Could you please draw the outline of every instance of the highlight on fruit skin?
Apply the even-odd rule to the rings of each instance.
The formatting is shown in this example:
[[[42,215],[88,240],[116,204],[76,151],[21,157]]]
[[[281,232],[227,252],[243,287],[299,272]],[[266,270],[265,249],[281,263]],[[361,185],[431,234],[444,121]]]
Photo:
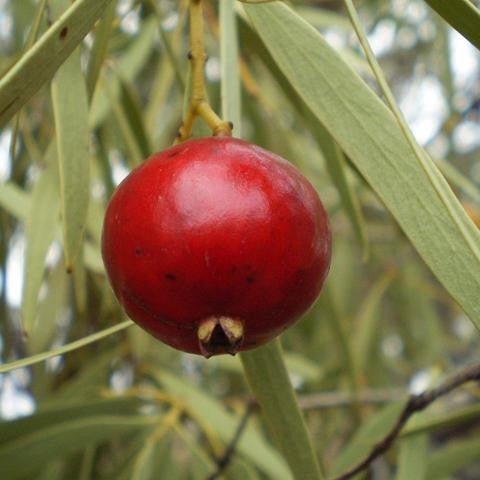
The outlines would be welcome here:
[[[102,253],[107,273],[116,296],[130,318],[161,341],[179,350],[206,356],[236,352],[256,347],[267,342],[291,325],[312,306],[321,289],[329,270],[331,255],[331,236],[327,215],[315,189],[299,171],[284,159],[255,145],[231,137],[209,137],[185,142],[154,155],[130,173],[116,189],[107,208],[102,235]]]

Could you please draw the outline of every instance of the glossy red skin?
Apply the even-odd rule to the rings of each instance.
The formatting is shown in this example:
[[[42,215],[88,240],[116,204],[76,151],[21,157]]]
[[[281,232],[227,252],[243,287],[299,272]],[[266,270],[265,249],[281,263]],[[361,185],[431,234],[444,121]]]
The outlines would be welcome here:
[[[175,348],[196,354],[200,353],[196,330],[200,321],[210,316],[229,316],[241,319],[244,324],[244,341],[240,350],[252,348],[268,341],[297,320],[313,303],[320,291],[329,269],[331,253],[331,237],[326,213],[315,190],[304,176],[285,160],[259,147],[234,138],[210,137],[186,142],[154,155],[130,174],[117,188],[108,206],[103,229],[102,250],[105,266],[116,296],[131,318],[154,336]]]

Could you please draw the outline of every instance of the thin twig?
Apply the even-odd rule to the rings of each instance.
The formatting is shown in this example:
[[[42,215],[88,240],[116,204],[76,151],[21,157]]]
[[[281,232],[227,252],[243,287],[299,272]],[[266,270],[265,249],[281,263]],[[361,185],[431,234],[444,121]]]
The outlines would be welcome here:
[[[374,447],[367,457],[351,469],[334,479],[335,480],[348,480],[369,467],[376,459],[387,451],[412,415],[423,410],[437,399],[447,394],[466,383],[480,380],[480,363],[461,370],[447,379],[438,386],[419,394],[415,394],[411,395],[397,421],[388,434],[379,442]]]
[[[233,456],[235,453],[237,445],[246,426],[250,417],[256,408],[257,406],[256,402],[253,400],[248,402],[247,407],[244,414],[230,443],[225,450],[224,454],[219,458],[216,461],[217,468],[215,472],[210,475],[206,480],[214,480],[218,479],[228,466],[232,460]]]

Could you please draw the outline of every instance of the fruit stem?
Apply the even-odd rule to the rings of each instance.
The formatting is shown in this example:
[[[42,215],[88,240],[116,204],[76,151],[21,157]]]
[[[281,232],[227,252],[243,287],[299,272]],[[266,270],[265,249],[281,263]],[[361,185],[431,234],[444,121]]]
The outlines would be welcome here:
[[[295,480],[324,480],[304,418],[301,412],[284,363],[280,341],[278,338],[262,347],[241,353],[240,356],[248,383],[261,408],[263,417],[281,452],[289,465]]]
[[[192,135],[193,126],[197,116],[201,116],[212,130],[214,135],[218,135],[231,136],[232,130],[231,124],[221,119],[213,110],[206,99],[205,89],[204,70],[207,57],[204,46],[204,25],[202,0],[190,0],[189,6],[190,16],[190,46],[189,59],[191,62],[192,73],[191,78],[191,91],[189,107],[184,117],[184,119],[174,144],[180,143],[186,140]]]

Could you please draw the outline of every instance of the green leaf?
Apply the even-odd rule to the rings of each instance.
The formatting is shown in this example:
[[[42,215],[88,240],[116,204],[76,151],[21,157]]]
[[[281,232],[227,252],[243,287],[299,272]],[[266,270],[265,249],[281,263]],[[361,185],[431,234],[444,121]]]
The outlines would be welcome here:
[[[152,153],[153,148],[151,140],[145,127],[141,105],[141,103],[131,84],[124,80],[120,79],[121,85],[121,100],[124,112],[134,137],[142,156],[142,160],[148,158]]]
[[[480,404],[473,404],[453,412],[449,411],[433,415],[428,410],[415,416],[415,422],[408,422],[404,429],[402,430],[401,435],[402,436],[416,435],[420,433],[428,433],[449,428],[458,427],[462,425],[469,424],[479,417],[480,413]]]
[[[36,363],[42,362],[50,358],[67,353],[74,350],[81,348],[91,343],[98,341],[133,325],[132,320],[128,320],[114,326],[85,337],[55,349],[18,360],[13,362],[2,364],[0,366],[0,373],[4,373],[16,369],[32,365]]]
[[[116,15],[117,0],[111,0],[110,4],[107,7],[104,15],[98,25],[93,45],[91,51],[87,72],[87,78],[86,82],[89,99],[93,97],[102,66],[107,53],[109,40],[113,29],[113,25]]]
[[[301,377],[304,382],[317,382],[321,380],[324,374],[324,369],[314,361],[310,360],[300,353],[294,353],[290,352],[284,354],[285,362],[289,375],[297,375]],[[234,373],[243,374],[242,366],[238,358],[223,355],[221,356],[215,356],[210,359],[209,363],[225,371]]]
[[[480,328],[480,306],[478,299],[480,284],[479,232],[473,224],[430,159],[426,158],[421,165],[388,108],[312,27],[283,4],[275,2],[267,5],[245,6],[248,14],[273,57],[294,88],[356,166],[393,215],[429,267],[476,325]]]
[[[456,30],[480,50],[480,12],[470,0],[425,0],[425,2],[450,24]]]
[[[375,343],[375,337],[378,332],[378,326],[377,322],[379,318],[377,311],[386,291],[390,285],[394,277],[393,271],[389,270],[381,276],[372,286],[359,307],[359,312],[355,322],[355,335],[354,362],[357,372],[364,376],[368,374],[368,360],[372,352],[372,347]]]
[[[51,27],[36,43],[3,77],[0,81],[0,129],[4,126],[12,117],[52,76],[82,40],[100,17],[111,0],[77,0]]]
[[[360,207],[360,203],[357,195],[347,179],[345,156],[332,137],[318,121],[313,126],[315,138],[323,152],[328,172],[339,193],[341,200],[363,252],[364,261],[368,258],[369,253],[369,249],[364,218]]]
[[[57,150],[60,178],[60,187],[62,203],[62,217],[65,259],[67,271],[72,271],[76,259],[81,251],[90,195],[90,170],[88,116],[88,102],[85,81],[81,70],[80,57],[80,49],[76,49],[59,69],[52,84],[52,96],[57,144]],[[62,9],[69,5],[69,0],[51,0],[51,6],[54,15],[59,16]]]
[[[8,182],[0,185],[0,206],[13,216],[22,220],[26,218],[30,209],[30,195],[12,182]]]
[[[396,477],[396,480],[423,480],[426,478],[426,474],[428,455],[428,437],[425,435],[417,435],[403,440],[400,443],[400,449],[398,459],[398,469]]]
[[[154,46],[154,37],[156,29],[156,24],[155,19],[151,18],[143,22],[141,30],[136,38],[122,56],[116,60],[115,69],[119,77],[128,82],[132,81],[139,73],[144,66]],[[116,101],[120,94],[120,82],[116,75],[111,78],[102,75],[98,83],[92,102],[89,118],[89,123],[92,130],[97,128],[105,119],[109,113],[112,106],[111,99]]]
[[[38,295],[44,274],[45,268],[45,259],[48,249],[54,240],[57,228],[60,205],[57,166],[54,146],[52,143],[47,152],[45,161],[46,166],[35,185],[31,197],[30,209],[26,224],[26,240],[25,271],[21,310],[23,327],[27,333],[31,332],[34,326],[37,312]]]
[[[179,401],[185,404],[221,438],[225,444],[229,443],[233,437],[241,416],[229,413],[222,404],[206,393],[188,384],[177,377],[163,370],[156,369],[153,373],[155,379],[164,387],[166,391],[178,397]],[[247,458],[266,474],[275,479],[292,479],[288,468],[281,457],[268,445],[259,433],[250,425],[246,426],[237,448],[238,452]]]
[[[95,416],[103,416],[115,412],[115,415],[131,415],[136,414],[141,406],[146,404],[145,400],[130,396],[128,397],[120,396],[77,401],[64,402],[60,404],[55,399],[53,403],[49,404],[41,405],[35,414],[12,421],[8,421],[0,422],[0,444],[13,442],[16,438],[33,434],[38,431],[60,423]]]
[[[237,24],[234,11],[235,0],[222,0],[220,3],[220,10],[219,14],[220,24],[220,47],[221,77],[222,81],[221,86],[222,112],[222,117],[227,121],[231,121],[234,126],[233,132],[236,137],[241,137],[241,95],[239,65],[239,54]]]
[[[37,430],[26,435],[21,435],[11,441],[4,443],[0,446],[0,477],[4,478],[15,479],[37,470],[49,461],[84,448],[90,445],[104,441],[110,438],[116,438],[120,435],[137,431],[150,426],[159,421],[159,417],[106,415],[104,416],[94,416],[63,422]]]
[[[475,435],[471,438],[453,441],[445,447],[433,453],[428,456],[427,474],[427,478],[431,480],[444,480],[448,479],[459,470],[480,459],[480,439]]]
[[[299,408],[293,388],[288,377],[282,355],[280,341],[278,338],[259,348],[241,353],[241,358],[245,373],[250,387],[262,409],[262,415],[270,431],[274,437],[293,474],[295,479],[320,479],[324,478],[317,459],[303,415]]]
[[[59,262],[49,274],[47,280],[48,289],[46,297],[38,307],[38,320],[35,324],[28,339],[28,349],[29,353],[36,353],[45,350],[50,344],[57,327],[59,316],[64,311],[63,309],[67,302],[70,283],[68,277],[62,264]]]
[[[329,472],[329,476],[336,476],[349,469],[364,459],[370,452],[376,444],[386,436],[397,422],[405,406],[408,399],[404,399],[386,406],[370,418],[365,424],[360,427],[351,440],[334,461],[331,471]]]

